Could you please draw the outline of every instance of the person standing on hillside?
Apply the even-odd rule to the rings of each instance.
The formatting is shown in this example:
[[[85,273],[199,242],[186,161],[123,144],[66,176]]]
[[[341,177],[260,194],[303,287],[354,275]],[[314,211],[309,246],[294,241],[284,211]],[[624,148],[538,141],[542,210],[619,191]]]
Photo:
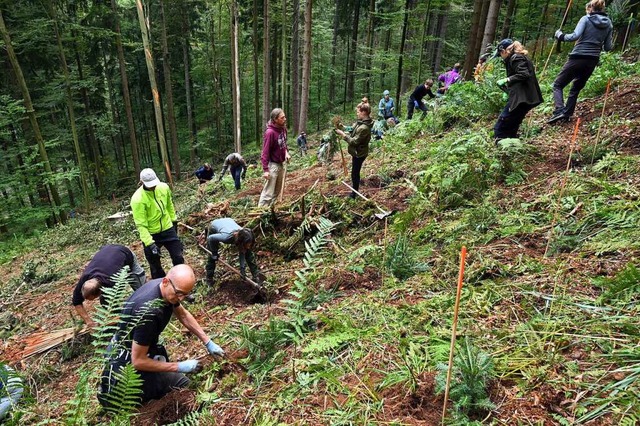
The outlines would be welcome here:
[[[73,294],[72,303],[77,313],[89,327],[96,326],[94,322],[89,316],[83,305],[85,300],[93,300],[100,297],[100,302],[104,304],[104,298],[101,293],[102,288],[112,288],[115,284],[111,276],[118,273],[125,266],[129,266],[129,283],[134,291],[141,287],[145,282],[146,278],[144,269],[140,265],[134,253],[127,247],[120,245],[105,245],[95,254],[89,263],[85,268],[76,285]]]
[[[507,77],[497,81],[497,85],[508,94],[508,100],[494,127],[494,136],[496,143],[501,139],[508,138],[517,138],[519,128],[527,113],[543,101],[541,92],[532,62],[527,56],[528,52],[520,42],[509,39],[504,39],[498,45],[495,56],[500,56],[505,64]]]
[[[258,207],[267,207],[273,204],[282,190],[284,183],[284,163],[290,160],[290,156],[287,146],[287,133],[286,124],[287,120],[284,111],[280,108],[274,108],[270,115],[270,119],[263,137],[263,147],[261,157],[261,161],[263,169],[263,177],[266,181],[259,200]]]
[[[299,136],[297,137],[296,141],[297,145],[301,152],[302,156],[306,156],[307,152],[307,141],[306,132],[301,132]]]
[[[159,341],[160,336],[174,315],[187,329],[201,341],[210,355],[224,356],[225,352],[205,333],[197,321],[181,304],[193,289],[196,281],[192,267],[183,264],[172,267],[165,277],[152,280],[132,294],[125,304],[118,328],[107,350],[107,364],[103,370],[98,398],[101,404],[106,407],[111,406],[109,395],[117,384],[118,379],[116,375],[125,365],[130,364],[137,370],[142,380],[142,403],[161,398],[173,389],[188,386],[189,380],[184,373],[194,373],[200,370],[199,361],[194,359],[178,362],[169,362],[168,352]]]
[[[461,76],[459,72],[461,67],[460,63],[456,63],[452,69],[440,75],[437,79],[444,85],[438,89],[437,93],[444,95],[451,85],[456,83],[461,80]]]
[[[184,263],[182,242],[178,239],[177,228],[177,219],[173,202],[171,190],[167,184],[160,181],[154,171],[150,168],[141,170],[140,179],[142,185],[136,190],[131,199],[131,207],[134,221],[144,246],[144,254],[150,266],[152,280],[166,276],[162,266],[160,248],[164,246],[168,250],[174,266]]]
[[[350,134],[346,134],[341,128],[334,131],[348,143],[348,151],[352,158],[352,168],[351,172],[352,188],[357,191],[359,189],[361,168],[369,152],[369,143],[371,139],[371,129],[374,121],[370,118],[371,109],[369,103],[361,103],[356,107],[357,119],[358,119]],[[356,193],[351,191],[350,198],[355,199]]]
[[[433,79],[427,79],[424,84],[418,85],[414,90],[410,96],[408,101],[407,108],[408,106],[407,120],[412,119],[414,110],[416,107],[422,111],[421,121],[425,118],[427,113],[427,108],[422,101],[423,97],[427,95],[431,98],[435,98],[435,94],[432,92],[431,88],[433,85]]]
[[[222,179],[228,168],[230,167],[230,173],[234,181],[236,191],[241,189],[241,178],[244,179],[246,175],[247,167],[246,161],[244,159],[239,153],[230,153],[226,158],[219,176],[218,181]]]
[[[555,34],[555,38],[560,41],[577,41],[567,61],[553,83],[553,98],[555,108],[552,117],[547,121],[551,124],[560,121],[567,121],[574,113],[579,93],[583,89],[598,63],[601,50],[610,51],[613,46],[612,38],[613,24],[604,11],[605,7],[605,0],[592,0],[586,4],[586,15],[581,18],[572,33],[564,34],[559,28]],[[565,105],[563,98],[563,90],[570,82],[573,82]]]
[[[233,245],[237,248],[241,276],[246,277],[246,266],[248,265],[254,281],[259,283],[259,272],[252,249],[255,244],[255,238],[251,229],[241,227],[231,218],[226,217],[217,219],[212,221],[208,229],[207,246],[211,253],[206,266],[206,281],[209,285],[213,285],[213,279],[219,254],[219,247],[221,243]]]

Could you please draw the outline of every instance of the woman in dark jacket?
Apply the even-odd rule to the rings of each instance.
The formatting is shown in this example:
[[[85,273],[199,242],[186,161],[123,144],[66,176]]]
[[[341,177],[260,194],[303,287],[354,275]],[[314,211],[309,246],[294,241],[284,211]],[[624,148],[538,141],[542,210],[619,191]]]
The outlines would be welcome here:
[[[613,24],[604,11],[605,4],[604,0],[591,0],[586,6],[586,15],[582,17],[571,34],[563,34],[561,30],[556,31],[555,38],[561,41],[577,41],[566,62],[553,84],[553,96],[555,107],[553,114],[548,123],[567,120],[573,115],[579,93],[586,84],[598,63],[601,50],[610,51],[613,45],[612,38]],[[565,106],[563,99],[563,89],[573,81]]]
[[[370,116],[371,109],[369,103],[360,103],[356,108],[357,118],[357,122],[349,135],[337,128],[336,131],[348,144],[348,151],[352,158],[352,167],[351,176],[353,189],[358,190],[360,181],[360,171],[369,151],[369,143],[371,139],[371,130],[373,122]],[[348,195],[352,198],[356,197],[355,191]]]
[[[500,42],[498,46],[498,53],[505,64],[507,77],[497,81],[498,86],[508,93],[508,100],[494,127],[494,136],[496,141],[506,138],[517,138],[519,128],[527,113],[543,101],[541,92],[532,63],[527,56],[527,52],[520,42],[506,39]]]

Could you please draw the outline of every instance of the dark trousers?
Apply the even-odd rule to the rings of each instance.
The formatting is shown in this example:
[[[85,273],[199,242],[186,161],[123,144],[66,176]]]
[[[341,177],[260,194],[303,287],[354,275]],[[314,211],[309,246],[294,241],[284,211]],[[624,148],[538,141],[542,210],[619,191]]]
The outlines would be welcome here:
[[[407,119],[412,119],[414,110],[416,108],[415,101],[416,100],[410,97],[407,106],[408,110]],[[417,108],[419,108],[422,112],[421,120],[425,118],[427,114],[427,108],[422,101],[418,101],[417,104],[418,102]]]
[[[554,114],[563,114],[568,117],[572,116],[575,110],[578,96],[581,90],[583,89],[598,63],[599,57],[587,58],[572,58],[570,57],[556,78],[553,84],[553,98],[555,107]],[[563,89],[572,82],[573,82],[565,105],[563,99]]]
[[[364,162],[367,156],[361,157],[357,157],[353,156],[352,159],[352,168],[351,172],[352,188],[359,191],[360,179],[360,173]],[[350,195],[351,198],[356,198],[355,192],[352,192]]]
[[[235,186],[235,189],[238,190],[241,188],[241,182],[242,166],[238,166],[238,167],[231,166],[230,169],[230,173],[233,178]]]
[[[158,248],[165,247],[169,253],[172,260],[172,265],[184,264],[183,247],[174,228],[171,228],[167,230],[152,235],[153,240]],[[167,276],[162,266],[161,259],[161,252],[159,252],[157,256],[152,253],[150,247],[144,246],[144,252],[145,256],[150,266],[151,275],[152,279],[161,278]]]
[[[509,104],[507,104],[501,113],[494,127],[494,136],[496,139],[513,138],[518,138],[517,134],[520,126],[526,115],[532,108],[532,106],[527,104],[521,104],[513,110],[509,112]]]
[[[190,381],[184,374],[175,372],[149,372],[137,371],[143,381],[141,389],[142,391],[141,400],[142,404],[154,399],[159,399],[174,389],[187,387]],[[98,399],[102,406],[106,408],[114,406],[106,395],[112,392],[118,381],[114,373],[119,373],[122,368],[126,365],[127,361],[117,360],[109,361],[102,373],[100,389],[98,395]],[[159,352],[158,355],[162,355],[165,361],[169,362],[168,355],[163,347],[157,348],[151,347],[149,357],[153,358],[155,351]],[[130,354],[128,358],[130,361]]]

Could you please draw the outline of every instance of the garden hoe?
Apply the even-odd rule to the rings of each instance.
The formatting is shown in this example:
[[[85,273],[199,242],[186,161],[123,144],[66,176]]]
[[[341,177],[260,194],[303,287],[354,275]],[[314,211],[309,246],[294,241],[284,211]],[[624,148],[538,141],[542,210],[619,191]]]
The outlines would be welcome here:
[[[366,198],[363,194],[356,190],[346,183],[347,182],[342,181],[342,183],[350,189],[356,194],[366,201],[371,201],[376,207],[380,212],[380,213],[373,214],[376,218],[381,220],[393,214],[396,211],[386,211],[379,206],[378,204],[373,201]]]

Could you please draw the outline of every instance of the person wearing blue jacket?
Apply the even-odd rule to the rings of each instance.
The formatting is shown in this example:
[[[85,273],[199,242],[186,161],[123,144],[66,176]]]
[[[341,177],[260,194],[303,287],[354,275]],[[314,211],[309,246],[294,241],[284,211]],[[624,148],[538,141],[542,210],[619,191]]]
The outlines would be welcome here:
[[[259,272],[252,249],[255,244],[255,238],[253,232],[248,228],[244,228],[239,225],[231,218],[220,218],[212,221],[208,229],[207,246],[211,253],[206,266],[206,281],[209,285],[213,285],[213,279],[219,254],[219,247],[220,243],[235,245],[238,251],[240,270],[243,277],[246,275],[246,266],[248,265],[254,281],[260,282]]]
[[[605,5],[605,0],[592,0],[586,4],[586,15],[582,17],[572,33],[564,34],[560,29],[556,31],[555,38],[560,41],[576,41],[575,45],[561,71],[553,83],[553,96],[555,109],[548,123],[554,123],[560,121],[567,121],[574,113],[579,93],[583,89],[598,63],[601,50],[610,51],[613,46],[612,38],[613,24],[604,11]],[[563,90],[570,82],[573,82],[565,105],[563,98]]]
[[[214,172],[212,168],[209,163],[205,163],[204,165],[197,169],[194,173],[194,174],[198,179],[200,184],[202,184],[211,181],[214,175]]]

